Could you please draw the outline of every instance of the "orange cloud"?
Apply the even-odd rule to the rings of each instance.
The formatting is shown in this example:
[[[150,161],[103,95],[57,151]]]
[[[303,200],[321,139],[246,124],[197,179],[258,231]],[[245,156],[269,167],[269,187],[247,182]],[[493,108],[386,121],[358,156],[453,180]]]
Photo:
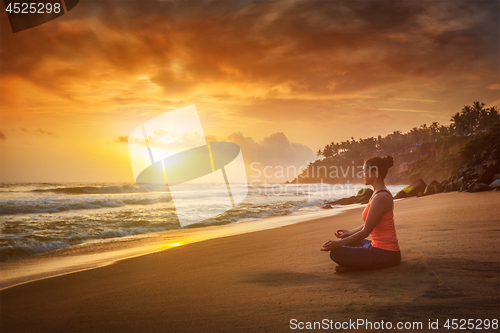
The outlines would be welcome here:
[[[383,135],[434,121],[447,123],[451,115],[477,99],[491,105],[498,102],[498,60],[500,56],[499,3],[495,1],[274,1],[126,1],[117,6],[115,2],[82,2],[70,12],[60,18],[13,35],[4,10],[0,22],[0,103],[3,135],[11,139],[19,128],[42,128],[65,139],[51,145],[51,149],[65,149],[63,142],[77,142],[83,151],[74,151],[74,159],[91,157],[96,164],[102,160],[93,151],[103,152],[124,138],[120,136],[154,115],[195,103],[207,132],[228,137],[235,132],[246,133],[239,139],[253,157],[272,162],[272,155],[265,144],[248,139],[263,140],[281,132],[289,142],[280,141],[286,151],[302,156],[310,156],[306,149],[291,144],[301,144],[315,151],[333,140]],[[12,157],[4,163],[16,163],[25,152],[11,147]],[[121,146],[120,157],[126,161],[126,148]],[[293,163],[291,155],[279,159]],[[3,139],[2,144],[7,145],[16,141]],[[277,136],[271,141],[275,143],[281,139]],[[17,170],[14,164],[9,170]]]
[[[235,132],[224,138],[220,138],[210,135],[206,137],[208,141],[217,142],[225,141],[235,143],[240,146],[244,161],[247,168],[247,177],[249,181],[256,179],[262,181],[272,182],[279,181],[283,182],[294,178],[298,173],[293,173],[293,170],[297,170],[301,167],[316,159],[315,153],[308,147],[300,143],[292,142],[281,132],[277,132],[267,137],[263,138],[260,142],[256,142],[252,137],[245,136],[240,132]],[[264,177],[264,168],[267,167],[277,171],[281,166],[285,171],[287,167],[291,170],[290,175],[277,175],[272,172],[268,173],[273,176],[269,178]]]

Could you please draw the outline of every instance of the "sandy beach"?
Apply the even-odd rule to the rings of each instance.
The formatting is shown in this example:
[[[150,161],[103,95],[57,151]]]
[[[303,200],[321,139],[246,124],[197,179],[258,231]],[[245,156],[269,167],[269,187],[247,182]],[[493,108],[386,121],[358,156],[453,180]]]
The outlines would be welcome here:
[[[23,284],[1,291],[1,332],[280,332],[297,331],[301,328],[292,329],[291,319],[298,323],[330,321],[339,322],[362,319],[374,322],[422,322],[421,331],[428,331],[428,322],[438,320],[439,328],[431,331],[454,331],[443,327],[446,319],[500,319],[500,191],[476,193],[451,192],[417,198],[408,198],[395,202],[395,221],[402,254],[401,265],[383,270],[334,274],[335,265],[320,248],[326,240],[335,239],[334,232],[339,228],[352,229],[362,224],[361,214],[363,206],[332,217],[325,217],[278,228],[198,242],[139,257],[123,260],[112,265]],[[355,330],[350,327],[330,331],[378,331],[359,327]]]

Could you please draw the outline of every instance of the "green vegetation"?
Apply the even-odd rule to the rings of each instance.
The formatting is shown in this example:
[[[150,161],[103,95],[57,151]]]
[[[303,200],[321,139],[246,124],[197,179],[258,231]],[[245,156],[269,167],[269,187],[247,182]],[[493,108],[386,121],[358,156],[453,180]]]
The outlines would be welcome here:
[[[399,177],[410,182],[419,178],[428,180],[432,179],[441,180],[448,179],[461,164],[461,160],[458,153],[452,154],[442,154],[432,158],[422,157],[413,162],[410,168]]]
[[[496,121],[491,127],[489,131],[485,132],[478,133],[470,137],[470,138],[460,150],[459,152],[462,162],[466,162],[470,160],[473,156],[475,154],[481,151],[490,145],[500,141],[500,130],[499,121]]]
[[[380,136],[356,140],[352,136],[350,140],[337,143],[331,142],[317,152],[318,159],[308,164],[308,170],[302,171],[300,182],[318,182],[335,183],[348,181],[359,182],[358,169],[353,170],[355,166],[362,165],[365,159],[374,156],[393,155],[395,160],[395,172],[390,173],[386,180],[388,184],[404,184],[420,178],[428,181],[449,179],[454,172],[474,155],[487,147],[490,143],[500,139],[500,118],[498,106],[484,108],[485,104],[477,101],[470,106],[466,106],[459,112],[452,116],[450,125],[440,125],[437,121],[428,126],[424,124],[419,127],[415,127],[407,133],[396,131],[384,137]],[[347,170],[345,175],[338,176],[329,174],[332,167]],[[322,174],[314,173],[320,167],[324,167]]]
[[[379,135],[378,138],[371,137],[357,141],[351,136],[351,140],[343,141],[339,143],[332,142],[326,145],[323,150],[318,150],[317,155],[318,157],[322,156],[326,158],[337,158],[341,157],[355,161],[373,155],[375,151],[380,155],[394,155],[406,152],[427,142],[433,142],[439,139],[456,136],[465,136],[487,131],[496,123],[500,121],[499,111],[497,107],[484,108],[485,104],[477,101],[471,106],[464,106],[463,110],[451,117],[451,123],[449,126],[441,125],[437,122],[433,122],[429,127],[425,123],[419,127],[415,127],[407,133],[401,133],[401,131],[396,131],[384,137]]]

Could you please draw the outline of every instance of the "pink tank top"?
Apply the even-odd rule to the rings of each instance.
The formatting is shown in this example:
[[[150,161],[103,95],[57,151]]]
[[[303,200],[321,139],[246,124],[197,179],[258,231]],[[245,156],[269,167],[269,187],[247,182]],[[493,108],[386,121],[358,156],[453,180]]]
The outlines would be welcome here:
[[[372,239],[372,246],[378,248],[391,251],[398,251],[400,250],[395,228],[393,210],[391,210],[383,215],[380,221],[376,225],[372,231],[370,235]],[[365,222],[368,214],[371,201],[370,201],[365,208],[362,217]]]

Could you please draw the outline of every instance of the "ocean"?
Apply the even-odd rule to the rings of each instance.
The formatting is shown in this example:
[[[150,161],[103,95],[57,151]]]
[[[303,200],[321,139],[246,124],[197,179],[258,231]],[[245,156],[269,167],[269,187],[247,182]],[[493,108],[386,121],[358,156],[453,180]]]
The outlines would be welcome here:
[[[119,241],[124,238],[131,239],[151,234],[166,234],[181,229],[206,228],[211,226],[241,223],[251,223],[270,217],[323,211],[322,205],[326,202],[354,195],[365,186],[359,185],[297,184],[266,184],[248,185],[248,196],[234,208],[214,217],[209,209],[202,209],[197,206],[196,197],[214,195],[214,186],[207,184],[197,188],[196,194],[191,193],[189,185],[185,185],[185,191],[192,197],[188,207],[191,215],[201,222],[182,227],[178,221],[174,204],[170,193],[163,188],[143,188],[131,183],[0,183],[0,262],[10,262],[40,254],[84,244],[97,247],[100,243]],[[406,185],[386,186],[394,195]]]

